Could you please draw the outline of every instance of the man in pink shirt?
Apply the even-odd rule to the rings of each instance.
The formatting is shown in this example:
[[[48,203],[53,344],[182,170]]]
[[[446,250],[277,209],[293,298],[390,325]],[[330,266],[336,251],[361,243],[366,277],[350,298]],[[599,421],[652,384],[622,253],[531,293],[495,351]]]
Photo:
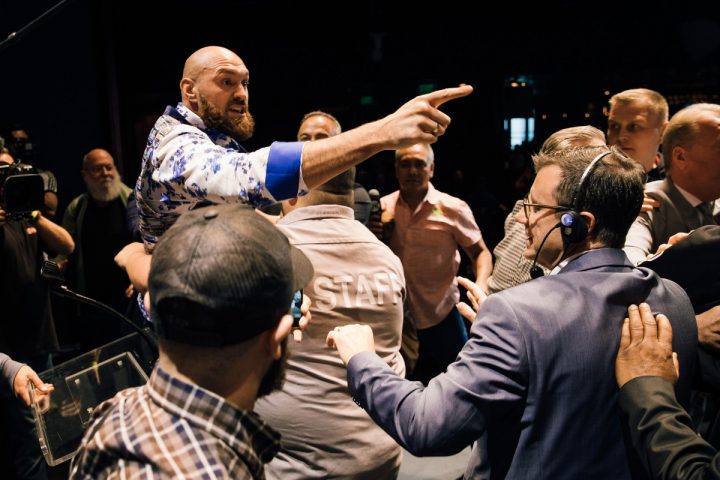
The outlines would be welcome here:
[[[470,208],[464,201],[436,190],[430,182],[434,172],[434,153],[429,144],[417,144],[396,151],[395,170],[400,189],[382,198],[383,219],[388,227],[389,246],[401,260],[406,278],[409,311],[416,330],[420,345],[419,358],[414,377],[424,383],[443,371],[453,361],[467,339],[467,332],[462,319],[455,306],[459,299],[459,292],[455,278],[461,261],[457,246],[463,247],[470,260],[478,283],[485,291],[487,280],[492,270],[492,257],[483,240]]]

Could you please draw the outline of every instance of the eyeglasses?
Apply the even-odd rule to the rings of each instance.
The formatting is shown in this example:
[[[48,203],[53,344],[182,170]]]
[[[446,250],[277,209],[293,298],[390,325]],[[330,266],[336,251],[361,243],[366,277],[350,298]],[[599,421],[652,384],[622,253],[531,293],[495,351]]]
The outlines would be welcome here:
[[[523,198],[522,204],[524,211],[525,216],[528,220],[530,218],[530,214],[536,212],[540,209],[550,209],[558,211],[567,211],[571,210],[571,207],[556,205],[549,205],[529,202],[529,194]],[[532,206],[532,212],[530,209]]]

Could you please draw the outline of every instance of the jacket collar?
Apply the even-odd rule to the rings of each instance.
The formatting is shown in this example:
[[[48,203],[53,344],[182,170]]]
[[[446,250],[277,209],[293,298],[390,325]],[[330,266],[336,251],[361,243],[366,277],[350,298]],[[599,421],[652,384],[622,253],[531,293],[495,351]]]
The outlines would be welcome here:
[[[584,271],[590,270],[602,267],[622,267],[635,268],[625,254],[623,250],[614,248],[599,248],[590,250],[570,261],[559,273],[560,274],[571,272]]]

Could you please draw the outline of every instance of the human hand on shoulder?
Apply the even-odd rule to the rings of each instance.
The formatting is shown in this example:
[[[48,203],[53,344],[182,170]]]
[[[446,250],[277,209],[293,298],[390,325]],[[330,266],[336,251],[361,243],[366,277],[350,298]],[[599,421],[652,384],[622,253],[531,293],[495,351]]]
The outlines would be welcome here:
[[[655,376],[663,378],[673,384],[677,381],[679,374],[679,366],[676,353],[672,351],[672,328],[669,321],[665,315],[661,314],[654,316],[649,305],[644,303],[639,306],[631,305],[628,309],[628,317],[624,321],[622,328],[620,347],[616,359],[615,369],[617,385],[621,388],[629,381],[642,376]]]
[[[645,213],[651,212],[655,209],[659,208],[661,204],[659,200],[653,198],[645,194],[643,198],[643,201],[640,212],[647,212]]]

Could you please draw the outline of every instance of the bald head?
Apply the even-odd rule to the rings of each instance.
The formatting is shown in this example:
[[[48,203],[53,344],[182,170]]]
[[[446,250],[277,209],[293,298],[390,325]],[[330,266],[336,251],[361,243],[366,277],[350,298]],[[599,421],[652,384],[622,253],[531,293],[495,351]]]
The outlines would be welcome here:
[[[238,55],[228,49],[217,46],[209,46],[197,50],[186,60],[180,85],[183,105],[199,116],[207,128],[214,129],[231,136],[239,141],[249,138],[253,133],[254,121],[249,111],[249,71]]]
[[[196,81],[205,70],[212,70],[218,65],[225,63],[245,66],[239,56],[230,50],[219,46],[207,46],[196,51],[188,57],[185,63],[183,71],[183,78],[188,78]]]
[[[83,158],[83,170],[89,170],[92,165],[101,164],[105,164],[114,165],[114,160],[110,153],[105,150],[100,148],[96,148],[87,153]]]
[[[116,199],[120,195],[121,187],[121,181],[120,176],[115,167],[113,158],[108,151],[100,148],[96,148],[87,153],[83,158],[83,167],[81,174],[85,182],[91,197],[102,204]]]

